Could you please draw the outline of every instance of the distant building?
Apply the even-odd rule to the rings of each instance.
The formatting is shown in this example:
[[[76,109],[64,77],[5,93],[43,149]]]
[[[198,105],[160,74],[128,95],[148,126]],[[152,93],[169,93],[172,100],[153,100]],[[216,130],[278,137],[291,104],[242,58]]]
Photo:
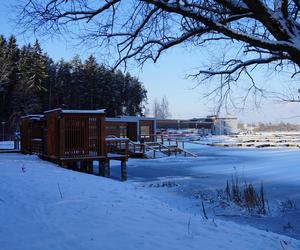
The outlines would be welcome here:
[[[128,138],[133,141],[138,141],[142,139],[146,141],[154,141],[156,132],[156,119],[154,118],[135,116],[121,116],[117,117],[105,117],[105,128],[107,137],[111,135],[122,138]]]
[[[181,129],[197,129],[199,134],[205,135],[212,134],[216,135],[220,134],[225,135],[238,134],[238,123],[237,118],[233,117],[222,117],[222,118],[215,116],[208,116],[205,118],[195,118],[187,120],[181,119],[157,119],[156,124],[158,130],[168,130],[172,129],[176,130]]]
[[[236,117],[221,117],[211,116],[212,122],[213,120],[212,130],[212,134],[215,135],[228,135],[237,134],[238,132],[238,121]]]

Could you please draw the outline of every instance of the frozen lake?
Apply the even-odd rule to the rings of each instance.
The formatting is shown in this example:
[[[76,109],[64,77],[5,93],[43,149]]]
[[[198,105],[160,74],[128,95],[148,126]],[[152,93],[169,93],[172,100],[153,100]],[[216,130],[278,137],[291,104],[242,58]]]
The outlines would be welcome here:
[[[129,181],[135,184],[139,188],[148,190],[154,197],[167,203],[170,205],[188,213],[201,213],[200,205],[205,196],[204,203],[208,214],[212,217],[221,217],[227,220],[233,220],[242,223],[247,223],[262,229],[268,230],[287,235],[300,239],[300,168],[299,164],[300,160],[300,149],[273,149],[209,147],[197,144],[187,143],[185,148],[190,151],[197,154],[197,158],[175,156],[167,158],[155,159],[129,159],[128,168]],[[235,208],[226,208],[225,211],[215,208],[215,203],[210,201],[210,197],[215,198],[217,189],[225,189],[226,181],[230,181],[235,172],[239,177],[240,181],[254,184],[258,188],[263,183],[270,210],[267,216],[239,215],[243,212]],[[295,208],[287,209],[283,212],[281,205],[287,201],[292,201],[296,206]],[[112,166],[112,176],[119,176],[119,167]],[[153,188],[170,181],[172,187],[166,188]]]

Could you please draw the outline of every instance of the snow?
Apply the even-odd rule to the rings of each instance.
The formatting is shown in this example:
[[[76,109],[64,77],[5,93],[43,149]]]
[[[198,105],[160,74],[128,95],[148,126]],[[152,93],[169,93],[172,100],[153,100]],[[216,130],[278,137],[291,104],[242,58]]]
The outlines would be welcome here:
[[[0,141],[0,150],[3,149],[13,149],[14,147],[14,142],[12,141]]]
[[[59,108],[57,109],[50,110],[43,112],[46,113],[47,113],[59,111],[63,113],[70,114],[92,114],[105,113],[105,109],[93,110],[67,110]]]
[[[209,249],[282,249],[282,244],[289,249],[297,249],[300,242],[289,237],[261,230],[245,225],[239,225],[233,222],[218,220],[204,220],[201,216],[181,211],[173,206],[152,196],[148,190],[138,188],[134,182],[128,182],[124,183],[114,180],[67,170],[33,156],[14,154],[0,154],[0,241],[1,249],[9,250],[16,249],[52,249],[143,249],[197,249],[202,248]],[[160,163],[155,160],[141,160],[138,167],[143,168],[147,162]],[[133,160],[129,165],[129,172],[138,166],[131,166],[138,162]]]
[[[108,137],[104,139],[107,141],[114,141],[112,142],[116,141],[120,141],[123,142],[124,141],[128,141],[129,139],[128,138],[124,138],[112,137]]]
[[[105,109],[101,109],[97,110],[61,110],[62,113],[70,114],[75,113],[75,114],[80,113],[87,114],[85,113],[90,114],[105,113]]]
[[[132,116],[119,116],[117,117],[106,117],[105,120],[111,122],[117,122],[115,121],[124,122],[137,122],[147,120],[152,121],[157,119],[154,117],[148,117]]]
[[[19,118],[24,119],[24,118],[37,119],[38,120],[44,117],[44,115],[40,114],[33,114],[35,115],[30,115],[22,116]]]

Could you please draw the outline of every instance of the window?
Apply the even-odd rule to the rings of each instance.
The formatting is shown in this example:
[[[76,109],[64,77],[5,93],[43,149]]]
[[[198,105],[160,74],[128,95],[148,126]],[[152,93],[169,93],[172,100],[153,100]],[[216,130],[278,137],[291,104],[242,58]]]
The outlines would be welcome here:
[[[120,138],[127,138],[127,126],[119,126],[120,136]]]
[[[150,135],[150,126],[141,126],[141,133],[142,137],[144,135]]]

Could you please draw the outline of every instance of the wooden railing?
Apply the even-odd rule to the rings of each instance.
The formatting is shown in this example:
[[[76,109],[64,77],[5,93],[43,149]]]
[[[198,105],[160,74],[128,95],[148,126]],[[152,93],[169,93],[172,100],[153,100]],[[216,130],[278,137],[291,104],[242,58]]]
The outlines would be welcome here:
[[[31,152],[31,153],[39,155],[42,155],[43,153],[43,140],[40,138],[32,138],[30,142]]]
[[[119,138],[115,136],[110,136],[105,139],[106,149],[107,154],[113,155],[111,154],[113,154],[116,156],[126,156],[124,157],[128,158],[129,139],[127,138]]]
[[[142,135],[140,136],[140,140],[146,142],[156,142],[162,144],[162,145],[173,146],[184,148],[184,143],[185,143],[183,139],[184,139],[182,135],[178,134],[167,135],[161,134],[152,134],[148,135]],[[178,138],[182,137],[181,138],[181,139]]]
[[[176,140],[167,140],[164,145],[160,142],[144,142],[142,143],[138,142],[134,142],[126,138],[119,138],[115,136],[109,136],[109,138],[106,138],[107,152],[120,154],[126,146],[127,153],[124,153],[128,155],[129,153],[133,156],[140,157],[157,158],[160,152],[160,157],[165,156],[169,156],[173,153],[176,155],[181,153],[187,156],[197,157],[198,156],[184,149],[184,142],[181,142],[183,147],[179,147],[179,142]]]

